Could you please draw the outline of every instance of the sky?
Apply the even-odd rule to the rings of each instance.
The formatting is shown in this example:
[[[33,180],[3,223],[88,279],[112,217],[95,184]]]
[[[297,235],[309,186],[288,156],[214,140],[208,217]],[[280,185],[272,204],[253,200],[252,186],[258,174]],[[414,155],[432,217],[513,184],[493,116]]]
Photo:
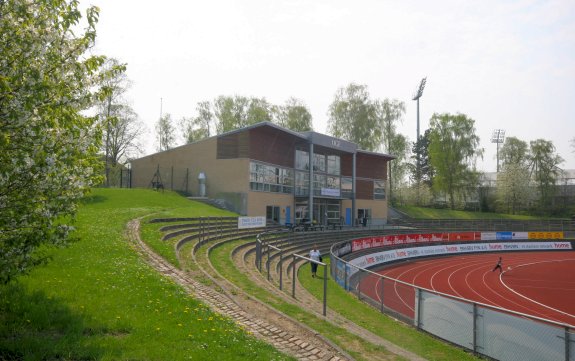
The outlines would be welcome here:
[[[420,102],[420,134],[429,127],[429,120],[434,113],[462,113],[473,119],[485,156],[476,163],[479,170],[491,173],[496,170],[497,145],[490,141],[496,128],[505,131],[505,137],[515,137],[527,142],[537,139],[552,141],[563,160],[562,169],[575,169],[575,149],[570,142],[575,135],[575,0],[532,1],[528,0],[437,1],[333,0],[213,0],[207,1],[81,0],[81,8],[94,5],[100,8],[96,45],[91,52],[116,58],[127,64],[127,76],[133,83],[126,96],[147,130],[145,154],[155,153],[157,146],[154,136],[154,127],[161,113],[169,113],[174,120],[196,115],[196,104],[201,101],[211,101],[220,95],[264,97],[272,104],[282,105],[291,97],[301,99],[312,113],[314,131],[327,134],[328,108],[338,89],[353,83],[367,86],[372,99],[396,99],[405,102],[406,110],[398,130],[412,141],[416,140],[417,106],[412,98],[422,78],[428,77]]]

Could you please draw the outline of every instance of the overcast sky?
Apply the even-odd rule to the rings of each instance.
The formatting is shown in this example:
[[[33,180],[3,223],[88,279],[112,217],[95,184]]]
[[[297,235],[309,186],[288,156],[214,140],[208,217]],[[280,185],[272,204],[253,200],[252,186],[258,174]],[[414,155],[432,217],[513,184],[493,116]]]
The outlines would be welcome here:
[[[496,144],[490,143],[494,129],[504,129],[506,134],[528,142],[540,138],[552,141],[564,161],[562,168],[575,170],[575,155],[569,141],[575,137],[575,1],[515,1],[493,0],[471,1],[419,1],[255,0],[165,1],[131,0],[82,0],[82,6],[95,5],[101,9],[95,53],[114,57],[128,64],[127,76],[134,82],[128,96],[134,109],[147,127],[149,136],[146,154],[155,153],[154,126],[160,115],[160,98],[163,113],[170,113],[173,119],[195,116],[196,102],[213,99],[220,95],[236,95],[264,97],[273,104],[282,104],[291,96],[305,101],[312,114],[314,131],[327,133],[328,108],[338,88],[354,83],[367,85],[372,98],[404,100],[407,108],[400,131],[412,141],[416,138],[416,103],[410,99],[424,76],[428,79],[420,104],[420,127],[423,134],[433,113],[463,113],[475,120],[476,132],[485,151],[484,159],[477,164],[481,171],[495,171]]]

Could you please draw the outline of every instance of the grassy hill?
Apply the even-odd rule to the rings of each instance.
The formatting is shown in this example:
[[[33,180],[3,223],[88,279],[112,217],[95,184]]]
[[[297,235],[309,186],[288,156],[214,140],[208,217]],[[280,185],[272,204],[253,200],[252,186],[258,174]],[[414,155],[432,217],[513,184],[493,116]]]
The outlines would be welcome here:
[[[0,360],[274,360],[291,359],[242,330],[233,322],[213,313],[199,301],[190,297],[179,287],[152,269],[142,261],[124,236],[125,225],[129,220],[151,214],[178,213],[189,216],[224,215],[230,214],[189,200],[170,192],[161,193],[148,190],[127,189],[96,189],[85,201],[79,212],[76,224],[78,241],[66,248],[43,250],[52,256],[52,260],[47,266],[36,268],[29,274],[8,285],[0,286]]]

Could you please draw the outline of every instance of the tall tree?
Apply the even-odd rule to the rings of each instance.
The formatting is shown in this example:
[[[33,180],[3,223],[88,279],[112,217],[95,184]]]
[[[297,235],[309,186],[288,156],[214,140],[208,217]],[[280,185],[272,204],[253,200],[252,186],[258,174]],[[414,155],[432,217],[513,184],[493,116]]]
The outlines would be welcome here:
[[[194,118],[184,117],[180,119],[179,124],[180,130],[185,144],[189,144],[200,140],[209,137],[209,130],[202,127],[200,123],[199,118]]]
[[[309,110],[303,101],[297,99],[292,97],[287,100],[284,106],[272,106],[272,115],[274,123],[282,127],[298,132],[308,131],[312,130],[312,116]]]
[[[86,13],[87,25],[81,24],[82,16],[77,3],[60,0],[0,0],[0,249],[0,283],[6,283],[34,266],[46,261],[46,256],[37,250],[43,245],[62,246],[71,240],[71,223],[79,201],[100,178],[98,174],[101,164],[98,154],[102,133],[97,126],[96,117],[85,117],[82,112],[93,106],[96,97],[103,98],[107,95],[99,91],[100,70],[105,58],[100,56],[92,56],[86,53],[95,41],[98,9],[90,6]],[[79,31],[81,25],[85,31]]]
[[[423,183],[430,187],[432,186],[435,173],[431,164],[429,153],[430,136],[431,130],[427,129],[417,142],[413,143],[412,154],[413,152],[412,160],[415,162],[417,158],[417,154],[419,154],[420,168],[420,172],[418,175],[416,166],[412,166],[411,176],[416,184]]]
[[[405,105],[402,101],[385,99],[382,101],[375,101],[376,114],[378,123],[381,128],[383,141],[383,147],[385,152],[396,156],[396,159],[391,162],[388,168],[388,173],[389,187],[388,194],[390,202],[393,202],[393,197],[394,185],[402,181],[405,175],[407,168],[407,162],[409,151],[408,140],[402,135],[397,133],[397,124],[402,122],[402,117],[405,112]]]
[[[332,135],[355,143],[359,145],[361,149],[369,151],[375,151],[381,145],[382,135],[382,130],[378,122],[377,109],[374,103],[371,99],[366,85],[358,85],[351,83],[347,87],[338,89],[328,111],[329,116],[328,123],[328,132]]]
[[[172,121],[171,117],[172,116],[168,113],[159,118],[158,122],[156,124],[156,129],[158,144],[158,151],[163,151],[171,149],[174,146],[176,138],[175,133],[175,128]]]
[[[555,153],[555,147],[552,142],[542,139],[538,139],[530,142],[530,152],[529,165],[533,179],[536,183],[540,199],[540,206],[544,209],[549,209],[552,197],[555,191],[555,186],[558,179],[562,172],[559,166],[564,160],[559,155]]]
[[[271,105],[263,98],[250,98],[237,95],[233,97],[227,96],[219,96],[214,102],[214,113],[217,123],[217,132],[220,134],[236,129],[242,128],[259,122],[271,120]]]
[[[447,113],[441,114],[435,113],[430,120],[430,143],[429,150],[431,163],[436,173],[434,181],[434,187],[439,190],[445,192],[449,197],[451,209],[455,209],[455,201],[457,195],[465,196],[465,192],[474,187],[478,180],[478,174],[475,170],[475,161],[478,156],[482,156],[483,150],[478,148],[480,139],[475,133],[474,120],[463,114],[452,115]]]
[[[529,157],[529,149],[527,143],[514,137],[507,137],[500,151],[501,167],[501,171],[497,176],[497,188],[496,190],[497,200],[505,212],[514,214],[526,205],[530,196],[529,188],[530,184],[530,180],[528,163]]]
[[[130,82],[125,73],[126,65],[121,63],[116,59],[112,58],[106,60],[103,68],[107,76],[102,81],[102,87],[106,92],[107,96],[98,103],[97,109],[101,125],[104,132],[104,142],[102,146],[105,154],[106,185],[109,185],[109,173],[110,167],[114,167],[119,163],[127,161],[129,157],[136,155],[141,152],[140,138],[143,136],[144,130],[143,123],[139,121],[138,116],[125,98],[125,94],[130,86]]]

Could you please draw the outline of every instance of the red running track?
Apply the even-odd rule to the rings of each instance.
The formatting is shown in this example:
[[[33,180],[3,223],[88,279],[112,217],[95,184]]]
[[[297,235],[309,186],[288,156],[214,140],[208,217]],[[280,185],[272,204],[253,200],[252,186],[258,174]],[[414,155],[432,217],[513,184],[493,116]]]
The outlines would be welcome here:
[[[529,252],[478,254],[416,260],[390,266],[379,270],[379,274],[413,284],[417,286],[482,303],[575,326],[575,250],[567,252]],[[389,280],[384,281],[383,287],[379,278],[374,276],[368,276],[361,283],[360,291],[381,303],[381,289],[383,289],[385,305],[413,319],[415,293],[414,289]],[[503,257],[503,273],[493,270],[499,256]]]

